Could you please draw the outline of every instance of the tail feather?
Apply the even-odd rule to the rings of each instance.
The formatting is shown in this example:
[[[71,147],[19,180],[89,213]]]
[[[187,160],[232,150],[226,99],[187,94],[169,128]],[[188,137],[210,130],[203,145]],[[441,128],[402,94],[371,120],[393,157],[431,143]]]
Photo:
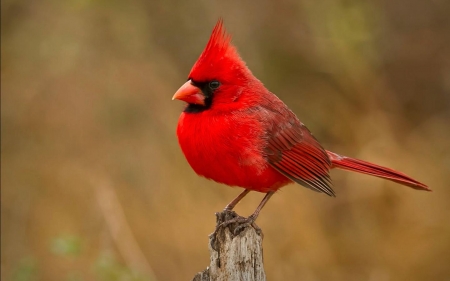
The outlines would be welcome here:
[[[415,189],[422,190],[431,191],[431,189],[426,185],[413,179],[410,177],[400,172],[384,167],[361,160],[343,156],[337,154],[329,151],[326,151],[332,163],[332,167],[356,172],[370,175],[382,178],[396,182],[400,184],[408,186]]]

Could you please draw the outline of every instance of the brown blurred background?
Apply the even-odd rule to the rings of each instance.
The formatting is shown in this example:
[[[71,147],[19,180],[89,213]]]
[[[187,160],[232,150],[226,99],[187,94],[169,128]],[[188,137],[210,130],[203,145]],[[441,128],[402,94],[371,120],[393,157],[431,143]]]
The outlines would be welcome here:
[[[429,185],[435,192],[420,192],[384,180],[338,171],[332,171],[337,198],[333,199],[297,185],[286,186],[265,208],[257,222],[265,234],[264,242],[265,266],[269,280],[450,280],[450,55],[450,2],[446,0],[424,1],[415,0],[231,1],[178,1],[6,0],[1,2],[1,279],[17,281],[40,280],[188,280],[209,264],[208,237],[215,225],[214,212],[219,211],[241,191],[200,178],[191,170],[177,144],[175,129],[183,104],[171,101],[172,95],[185,80],[190,69],[205,45],[216,20],[222,16],[235,44],[253,72],[299,116],[326,148],[343,154],[368,160],[400,170]],[[250,215],[264,195],[252,193],[236,209],[242,215]]]

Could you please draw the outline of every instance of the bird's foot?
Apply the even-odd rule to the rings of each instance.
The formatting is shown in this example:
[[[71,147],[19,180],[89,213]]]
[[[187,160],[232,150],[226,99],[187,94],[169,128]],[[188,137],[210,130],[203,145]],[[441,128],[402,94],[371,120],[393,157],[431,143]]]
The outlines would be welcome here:
[[[225,209],[222,213],[216,213],[217,223],[215,231],[210,235],[211,239],[211,247],[217,251],[217,247],[218,237],[219,233],[224,233],[223,230],[228,227],[230,231],[234,236],[238,235],[248,227],[253,227],[256,231],[258,235],[262,235],[262,231],[255,223],[256,218],[253,214],[247,218],[239,216],[233,211]]]
[[[256,219],[253,215],[252,215],[247,218],[241,217],[240,216],[228,221],[222,223],[222,227],[226,227],[230,225],[235,224],[234,226],[234,230],[232,232],[234,236],[236,236],[240,234],[244,229],[250,226],[252,226],[257,232],[259,234],[261,233],[261,229],[254,223]]]

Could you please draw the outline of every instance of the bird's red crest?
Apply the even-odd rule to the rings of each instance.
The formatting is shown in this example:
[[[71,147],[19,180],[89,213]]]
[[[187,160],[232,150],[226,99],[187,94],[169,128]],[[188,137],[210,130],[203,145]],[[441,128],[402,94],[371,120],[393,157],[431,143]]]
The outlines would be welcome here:
[[[201,81],[206,81],[219,78],[226,79],[226,75],[222,75],[230,72],[231,68],[236,79],[242,74],[250,72],[243,61],[240,57],[236,49],[231,42],[231,36],[228,34],[223,26],[223,20],[219,19],[214,28],[206,46],[199,58],[192,68],[189,77],[194,80]]]

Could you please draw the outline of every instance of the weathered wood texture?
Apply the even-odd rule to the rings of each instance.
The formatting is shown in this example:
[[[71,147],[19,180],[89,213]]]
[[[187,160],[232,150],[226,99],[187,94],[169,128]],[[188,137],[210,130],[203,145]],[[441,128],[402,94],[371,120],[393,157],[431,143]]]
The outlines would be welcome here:
[[[197,273],[193,281],[258,281],[266,280],[263,264],[263,252],[262,245],[263,235],[259,228],[248,225],[234,235],[236,228],[241,225],[237,222],[218,229],[217,235],[210,235],[209,239],[210,265],[202,272]],[[234,211],[225,211],[217,214],[217,225],[222,224],[220,223],[239,217]]]

